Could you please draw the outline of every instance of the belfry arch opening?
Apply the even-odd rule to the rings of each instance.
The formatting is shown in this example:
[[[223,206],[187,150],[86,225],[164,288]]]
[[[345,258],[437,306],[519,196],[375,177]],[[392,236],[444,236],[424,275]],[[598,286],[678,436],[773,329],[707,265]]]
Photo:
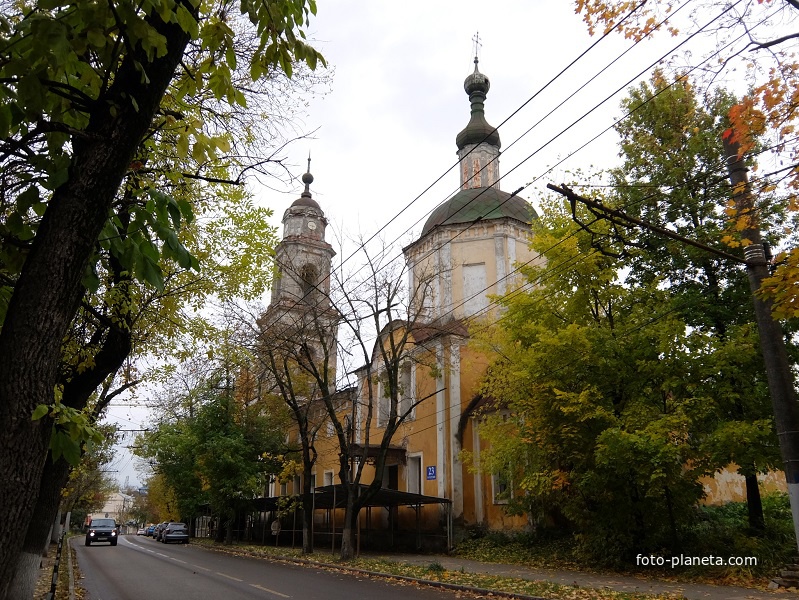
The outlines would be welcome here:
[[[300,277],[300,284],[302,293],[304,299],[309,299],[313,297],[319,282],[319,272],[316,266],[312,264],[307,264],[302,266],[299,273]]]

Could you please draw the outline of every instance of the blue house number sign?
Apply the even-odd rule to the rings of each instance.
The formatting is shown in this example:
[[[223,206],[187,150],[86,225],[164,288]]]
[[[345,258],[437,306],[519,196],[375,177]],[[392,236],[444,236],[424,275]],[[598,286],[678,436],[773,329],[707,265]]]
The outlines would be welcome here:
[[[427,466],[426,469],[426,479],[429,480],[436,480],[436,466]]]

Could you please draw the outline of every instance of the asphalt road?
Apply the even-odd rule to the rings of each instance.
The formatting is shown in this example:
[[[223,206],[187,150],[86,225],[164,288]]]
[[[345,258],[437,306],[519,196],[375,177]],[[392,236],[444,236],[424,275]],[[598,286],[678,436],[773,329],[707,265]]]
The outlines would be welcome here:
[[[228,555],[188,545],[162,544],[146,537],[129,535],[120,537],[117,547],[99,543],[86,548],[79,537],[72,539],[82,577],[77,583],[87,591],[89,600],[218,600],[281,600],[289,598],[303,600],[406,600],[410,598],[422,600],[454,600],[456,593],[408,584],[395,584],[345,573]]]

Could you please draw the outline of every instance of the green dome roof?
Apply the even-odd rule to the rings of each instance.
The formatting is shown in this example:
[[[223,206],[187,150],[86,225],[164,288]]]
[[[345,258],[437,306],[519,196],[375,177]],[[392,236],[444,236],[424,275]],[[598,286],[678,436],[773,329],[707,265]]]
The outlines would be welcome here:
[[[472,188],[459,191],[454,196],[434,210],[423,227],[422,236],[426,234],[439,225],[469,223],[478,219],[483,220],[490,220],[504,218],[511,218],[525,223],[529,223],[538,216],[528,202],[519,196],[512,196],[508,193],[493,187]]]
[[[501,144],[498,131],[486,121],[484,113],[484,103],[487,93],[490,88],[490,80],[478,70],[478,59],[475,55],[474,63],[475,65],[474,72],[467,77],[464,83],[464,89],[469,97],[471,104],[471,117],[469,123],[456,137],[456,144],[459,150],[463,149],[466,145],[485,143],[500,148]]]

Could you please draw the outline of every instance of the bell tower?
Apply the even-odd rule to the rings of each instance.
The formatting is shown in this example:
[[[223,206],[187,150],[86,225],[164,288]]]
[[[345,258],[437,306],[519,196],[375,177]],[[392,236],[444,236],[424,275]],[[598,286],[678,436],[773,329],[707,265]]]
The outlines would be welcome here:
[[[274,285],[272,291],[270,308],[280,307],[284,309],[324,311],[330,309],[330,275],[332,262],[335,252],[325,239],[327,220],[319,204],[311,197],[310,186],[314,179],[310,172],[310,157],[308,163],[308,171],[302,177],[305,188],[300,197],[292,203],[285,213],[282,221],[284,226],[283,238],[276,248],[276,272]]]

